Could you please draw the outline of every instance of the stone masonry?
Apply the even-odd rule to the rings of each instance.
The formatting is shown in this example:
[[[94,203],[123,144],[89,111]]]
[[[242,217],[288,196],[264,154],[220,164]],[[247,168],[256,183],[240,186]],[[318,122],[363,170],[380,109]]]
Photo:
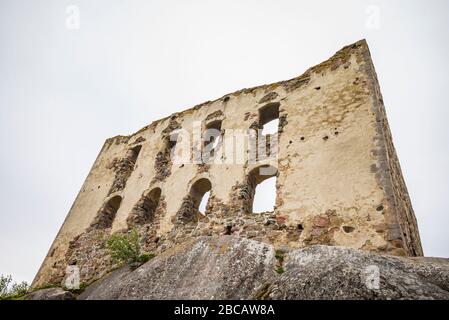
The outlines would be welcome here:
[[[293,79],[234,92],[154,122],[132,135],[112,137],[106,141],[33,282],[33,288],[62,283],[67,266],[76,265],[80,268],[82,282],[89,283],[100,278],[114,268],[104,244],[110,234],[118,232],[125,233],[137,227],[145,251],[158,254],[197,237],[216,235],[234,235],[260,241],[278,248],[302,248],[314,244],[346,247],[399,256],[423,256],[416,220],[393,145],[377,78],[366,41],[362,40],[338,51],[334,56]],[[253,213],[252,206],[257,185],[266,179],[274,177],[276,181],[276,204],[273,212]],[[279,119],[278,134],[257,136],[250,140],[252,129],[260,129],[272,119]],[[233,151],[236,132],[245,135],[247,150],[239,161]],[[200,141],[184,139],[198,131],[202,137],[208,128],[217,134]],[[182,148],[190,150],[189,161],[177,162],[174,157]],[[204,214],[199,212],[199,203],[207,191],[210,195]],[[267,157],[262,157],[260,149],[252,147],[253,141],[268,148]],[[207,159],[201,156],[203,150],[213,150]],[[181,137],[179,130],[189,133]]]

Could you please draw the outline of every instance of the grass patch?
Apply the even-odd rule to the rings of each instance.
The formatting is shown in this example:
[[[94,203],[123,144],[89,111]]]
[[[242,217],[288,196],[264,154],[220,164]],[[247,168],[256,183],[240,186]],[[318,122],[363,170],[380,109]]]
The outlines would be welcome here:
[[[283,274],[285,271],[283,267],[278,267],[277,266],[276,271],[278,274]]]
[[[282,250],[276,250],[275,257],[280,263],[283,263],[285,254]]]

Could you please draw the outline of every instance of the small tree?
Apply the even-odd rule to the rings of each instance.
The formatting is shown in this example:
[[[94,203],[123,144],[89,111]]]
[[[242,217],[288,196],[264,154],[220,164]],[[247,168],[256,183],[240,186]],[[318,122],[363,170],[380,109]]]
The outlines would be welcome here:
[[[117,263],[122,264],[128,263],[133,265],[145,263],[155,255],[141,254],[141,250],[140,237],[136,229],[134,227],[129,234],[114,234],[110,236],[107,242],[107,247],[113,260]]]
[[[10,275],[6,276],[0,275],[0,297],[4,297],[8,294],[9,288],[10,283],[12,282],[12,278]]]
[[[29,288],[28,284],[26,282],[22,282],[18,284],[14,282],[13,284],[11,275],[3,276],[5,275],[0,275],[0,299],[11,299],[18,298],[24,295],[28,292]]]

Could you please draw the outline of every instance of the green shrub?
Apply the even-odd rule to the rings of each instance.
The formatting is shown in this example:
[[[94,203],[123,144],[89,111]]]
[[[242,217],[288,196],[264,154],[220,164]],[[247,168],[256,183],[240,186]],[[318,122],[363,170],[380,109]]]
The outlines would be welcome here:
[[[276,271],[278,274],[282,274],[286,271],[282,268],[284,267],[278,267],[276,270]]]
[[[140,238],[136,229],[132,229],[128,234],[114,234],[110,236],[107,242],[107,247],[114,262],[121,264],[132,264],[130,265],[138,264],[142,264],[146,262],[155,256],[150,254],[144,253],[142,255],[141,250]]]
[[[28,293],[29,287],[29,285],[25,282],[18,283],[12,282],[12,278],[9,274],[8,276],[0,275],[0,300],[9,299],[19,299]]]
[[[280,263],[283,263],[284,259],[284,252],[280,250],[276,250],[275,257]]]
[[[138,262],[142,264],[146,263],[147,262],[156,256],[153,254],[144,253],[139,256]]]

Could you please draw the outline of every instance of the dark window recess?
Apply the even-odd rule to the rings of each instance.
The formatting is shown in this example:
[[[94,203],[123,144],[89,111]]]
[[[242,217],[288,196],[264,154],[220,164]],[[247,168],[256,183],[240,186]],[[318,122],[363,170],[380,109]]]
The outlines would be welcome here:
[[[209,197],[211,193],[212,186],[210,181],[206,178],[202,178],[194,183],[191,188],[189,193],[184,199],[180,209],[178,212],[178,221],[185,223],[195,221],[197,221],[207,213],[207,206],[209,201]]]
[[[273,149],[277,148],[276,147],[277,136],[279,132],[280,121],[279,116],[280,102],[273,102],[265,105],[259,109],[259,116],[258,127],[260,131],[257,135],[257,142],[256,144],[257,148],[256,153],[258,159],[263,159],[273,154]]]
[[[269,134],[274,134],[278,132],[279,126],[279,113],[280,103],[276,102],[272,102],[274,103],[269,103],[259,109],[259,128],[262,129],[262,134],[266,135]]]
[[[142,225],[147,224],[153,222],[155,215],[157,209],[159,205],[161,194],[161,188],[155,188],[150,191],[144,195],[140,199],[133,208],[127,220],[128,225],[133,226],[138,225]]]
[[[113,183],[109,191],[108,195],[110,195],[125,188],[127,180],[131,175],[135,168],[136,163],[142,147],[141,145],[133,147],[127,150],[126,156],[118,161],[115,161],[112,166],[113,170],[115,171],[115,175]]]
[[[120,196],[115,196],[107,201],[99,211],[94,221],[91,225],[91,228],[98,229],[107,229],[112,228],[113,222],[120,207],[122,199]]]

